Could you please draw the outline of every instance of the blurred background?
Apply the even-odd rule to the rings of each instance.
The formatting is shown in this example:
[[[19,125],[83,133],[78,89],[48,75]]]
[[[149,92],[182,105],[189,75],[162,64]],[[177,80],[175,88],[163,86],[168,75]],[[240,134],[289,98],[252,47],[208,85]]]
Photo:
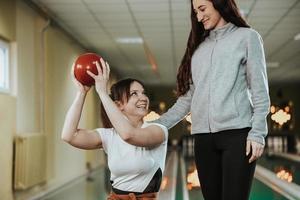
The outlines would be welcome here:
[[[85,151],[77,149],[63,142],[60,136],[65,115],[75,95],[76,91],[69,74],[72,64],[78,55],[87,52],[95,52],[109,62],[112,69],[111,84],[119,79],[129,77],[140,79],[146,84],[151,103],[151,111],[146,120],[151,120],[163,113],[176,101],[175,95],[177,70],[185,49],[190,26],[190,0],[16,0],[0,0],[0,180],[0,200],[42,199],[55,200],[103,200],[110,191],[109,178],[105,155],[102,150]],[[236,0],[241,12],[253,28],[260,33],[264,41],[271,100],[271,111],[268,117],[269,134],[266,140],[266,150],[256,169],[251,195],[251,200],[288,199],[300,199],[300,57],[300,0]],[[159,198],[164,200],[201,199],[201,185],[197,180],[197,173],[193,160],[193,140],[190,134],[190,121],[188,117],[170,130],[169,148],[164,175]],[[93,129],[102,126],[99,101],[93,89],[88,95],[79,127]]]

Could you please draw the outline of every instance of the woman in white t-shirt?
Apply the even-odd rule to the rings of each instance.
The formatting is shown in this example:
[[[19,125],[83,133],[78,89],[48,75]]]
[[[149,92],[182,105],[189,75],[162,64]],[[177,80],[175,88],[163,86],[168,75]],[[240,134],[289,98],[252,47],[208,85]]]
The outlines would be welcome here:
[[[112,185],[112,191],[108,198],[109,200],[132,199],[155,200],[161,183],[162,173],[164,170],[167,147],[168,130],[163,125],[152,123],[147,123],[143,121],[143,117],[148,113],[149,99],[145,93],[143,84],[139,81],[134,79],[124,79],[114,84],[111,88],[111,97],[106,90],[109,76],[109,65],[102,60],[101,61],[103,69],[100,68],[99,63],[96,64],[99,72],[97,76],[89,72],[89,73],[95,80],[95,87],[104,108],[111,124],[113,128],[100,128],[93,130],[79,129],[78,126],[80,119],[82,110],[86,95],[90,88],[81,84],[74,78],[73,78],[78,88],[77,94],[66,116],[62,133],[62,139],[73,146],[82,149],[94,149],[103,148],[108,158],[108,164],[111,174],[110,180]]]

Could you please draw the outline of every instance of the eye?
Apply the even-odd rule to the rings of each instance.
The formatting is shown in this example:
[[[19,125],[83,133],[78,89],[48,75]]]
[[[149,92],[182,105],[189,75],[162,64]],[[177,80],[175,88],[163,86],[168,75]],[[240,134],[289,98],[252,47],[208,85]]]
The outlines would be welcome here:
[[[130,95],[131,96],[137,95],[137,92],[133,91],[135,92],[131,92]]]

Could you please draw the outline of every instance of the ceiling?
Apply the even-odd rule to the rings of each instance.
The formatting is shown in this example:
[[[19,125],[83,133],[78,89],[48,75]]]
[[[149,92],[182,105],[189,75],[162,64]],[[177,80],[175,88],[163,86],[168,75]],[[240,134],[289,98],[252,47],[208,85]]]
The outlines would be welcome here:
[[[142,80],[147,84],[157,84],[169,86],[175,85],[177,68],[184,52],[190,27],[190,0],[30,0],[44,10],[62,27],[86,48],[97,52],[107,60],[120,77],[135,77]],[[289,82],[300,82],[300,35],[299,40],[295,40],[295,36],[300,33],[300,0],[236,0],[238,5],[252,27],[258,31],[263,37],[268,69],[268,76],[270,84]],[[119,39],[138,38],[137,43],[121,43],[117,41]]]

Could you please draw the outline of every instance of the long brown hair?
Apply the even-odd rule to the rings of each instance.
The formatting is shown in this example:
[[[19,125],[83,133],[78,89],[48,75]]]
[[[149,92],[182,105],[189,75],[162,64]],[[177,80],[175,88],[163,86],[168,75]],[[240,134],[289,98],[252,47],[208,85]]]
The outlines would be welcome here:
[[[186,50],[178,70],[177,77],[177,97],[184,95],[190,88],[190,84],[192,84],[191,61],[192,56],[195,51],[198,47],[204,40],[209,34],[209,31],[205,30],[202,23],[198,22],[197,17],[194,11],[192,1],[194,0],[191,0],[191,15],[190,13],[192,27],[188,38]],[[237,6],[234,0],[208,0],[211,1],[215,9],[219,12],[222,17],[226,22],[230,22],[239,27],[250,27],[241,15]]]
[[[110,89],[110,97],[111,97],[113,101],[119,101],[123,103],[127,102],[130,97],[130,87],[133,82],[137,82],[143,86],[143,88],[145,88],[144,84],[140,81],[136,79],[131,78],[127,78],[122,80],[121,80],[112,85]],[[109,119],[102,103],[101,104],[101,115],[102,123],[104,128],[111,128],[113,127]]]

